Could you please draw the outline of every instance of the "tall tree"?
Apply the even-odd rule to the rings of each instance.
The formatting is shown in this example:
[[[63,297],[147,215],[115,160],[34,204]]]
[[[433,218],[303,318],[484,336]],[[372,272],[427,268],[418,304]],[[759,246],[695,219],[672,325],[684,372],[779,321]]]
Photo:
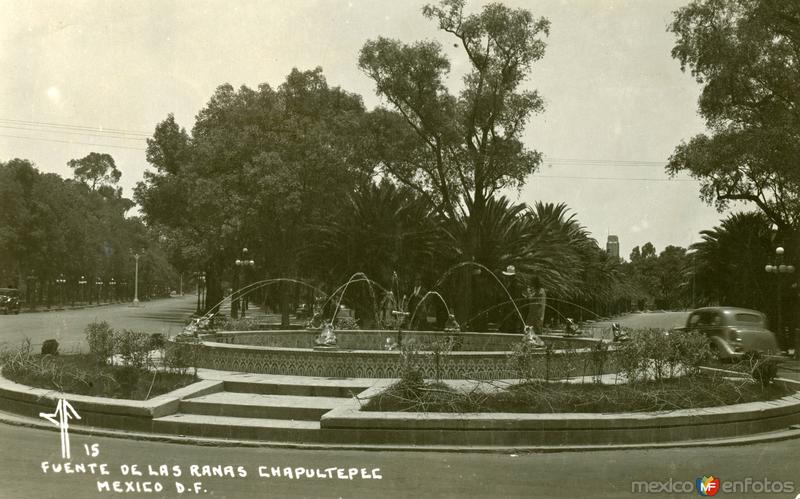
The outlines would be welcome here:
[[[540,37],[549,33],[549,21],[543,18],[535,19],[530,12],[520,9],[514,10],[499,4],[486,5],[479,14],[465,15],[465,0],[445,0],[439,6],[427,5],[423,10],[423,15],[438,22],[440,29],[454,36],[464,50],[470,62],[470,70],[463,76],[464,89],[455,97],[444,85],[451,65],[438,43],[429,41],[406,44],[382,37],[367,42],[361,50],[359,66],[375,82],[378,94],[385,97],[399,115],[378,111],[372,116],[376,122],[372,130],[393,135],[380,137],[381,141],[400,142],[401,147],[385,146],[377,151],[391,153],[378,158],[381,167],[395,178],[429,198],[443,215],[454,218],[457,212],[480,214],[489,198],[502,188],[521,185],[542,161],[540,153],[526,148],[521,141],[521,134],[530,116],[543,110],[543,101],[536,91],[521,89],[532,65],[544,55],[545,43]],[[398,122],[404,123],[405,133],[398,130]]]
[[[118,169],[112,156],[108,154],[91,152],[85,157],[68,161],[68,166],[73,169],[75,178],[80,181],[86,183],[93,190],[102,185],[112,185],[117,183],[121,177],[121,173]]]
[[[208,304],[212,305],[222,297],[222,277],[238,272],[232,266],[242,247],[248,247],[257,263],[257,275],[297,276],[304,272],[299,250],[304,243],[302,232],[310,223],[320,223],[334,215],[345,196],[356,184],[359,169],[354,155],[357,127],[364,113],[361,98],[336,87],[329,87],[320,68],[309,71],[294,70],[277,90],[264,83],[256,89],[221,85],[198,115],[190,135],[181,129],[171,116],[157,126],[152,140],[148,142],[148,159],[155,168],[135,190],[147,221],[159,228],[171,243],[173,258],[203,268],[208,276]]]
[[[158,243],[138,218],[126,218],[126,213],[134,205],[131,201],[122,197],[120,189],[104,184],[96,184],[94,190],[84,182],[69,179],[65,180],[55,174],[42,174],[27,160],[14,159],[6,163],[0,162],[0,285],[28,285],[28,299],[40,302],[47,298],[75,296],[79,290],[77,282],[81,275],[93,284],[98,277],[107,285],[114,277],[116,298],[121,298],[124,293],[122,282],[130,282],[132,290],[133,269],[132,260],[128,253],[129,248],[149,247],[151,253],[158,253]],[[152,267],[153,281],[160,280],[165,288],[171,283],[172,273],[169,266]],[[84,288],[83,299],[95,295]],[[55,279],[63,277],[68,282],[56,285]],[[144,286],[150,286],[150,279],[145,278],[140,281]],[[95,291],[94,284],[84,286]]]
[[[526,148],[521,139],[524,128],[531,116],[544,110],[543,102],[537,91],[523,88],[533,64],[543,57],[546,45],[542,38],[549,33],[549,20],[535,17],[527,10],[510,8],[499,4],[488,4],[477,14],[465,14],[465,0],[444,0],[438,5],[425,5],[423,16],[437,22],[440,29],[453,36],[468,58],[469,68],[463,79],[463,88],[457,96],[450,93],[445,84],[451,65],[438,42],[428,41],[407,44],[382,37],[367,42],[360,51],[359,66],[375,83],[377,93],[388,101],[394,112],[378,110],[371,114],[367,140],[373,153],[370,158],[379,170],[416,191],[433,205],[442,217],[465,226],[464,236],[458,238],[462,260],[480,262],[489,236],[483,233],[484,215],[496,193],[503,188],[521,186],[541,162],[541,153]],[[471,288],[477,284],[468,276],[464,285],[470,289],[464,296],[463,310],[471,310]]]
[[[673,175],[684,171],[701,180],[701,198],[723,209],[733,200],[754,203],[786,236],[795,238],[792,247],[800,244],[800,144],[800,3],[775,0],[696,0],[677,11],[670,29],[678,37],[672,53],[685,71],[687,67],[703,87],[699,102],[699,112],[706,120],[709,133],[696,136],[676,148],[666,169]]]

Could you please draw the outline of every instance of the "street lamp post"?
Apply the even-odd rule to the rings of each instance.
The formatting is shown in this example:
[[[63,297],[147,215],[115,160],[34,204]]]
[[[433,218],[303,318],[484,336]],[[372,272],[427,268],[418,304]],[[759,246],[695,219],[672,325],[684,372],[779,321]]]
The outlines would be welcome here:
[[[134,296],[132,305],[135,307],[139,306],[138,291],[138,264],[140,256],[139,252],[134,254],[135,262],[135,273],[134,292]]]
[[[109,282],[110,290],[108,297],[109,304],[112,300],[116,301],[116,284],[115,278],[112,277]]]
[[[782,275],[794,274],[796,268],[792,265],[786,265],[783,260],[784,248],[779,246],[775,251],[775,264],[766,264],[765,271],[769,273],[776,274],[777,278],[777,306],[776,321],[777,335],[785,344],[787,340],[783,334],[782,325]],[[795,347],[795,358],[798,358],[798,349]]]
[[[196,279],[196,290],[197,298],[196,315],[200,315],[202,310],[201,295],[204,289],[205,273],[197,271],[199,272],[193,272]]]
[[[96,279],[95,283],[96,287],[96,301],[97,305],[101,305],[101,294],[103,282],[99,275]]]
[[[81,302],[85,302],[86,301],[85,290],[85,286],[87,283],[86,277],[82,275],[79,281],[78,281],[80,293],[79,292],[80,296]]]
[[[35,306],[36,296],[35,297],[36,277],[32,270],[31,272],[27,277],[27,293],[28,305],[31,310],[35,310]]]
[[[245,246],[242,250],[242,258],[235,261],[235,264],[237,268],[237,272],[241,271],[242,278],[239,282],[244,282],[246,274],[245,268],[253,267],[255,263],[254,260],[247,258],[248,254],[248,250]],[[247,303],[246,298],[240,295],[238,295],[232,303],[231,308],[231,314],[233,318],[237,318],[239,310],[241,312],[241,318],[244,318],[246,313]],[[240,290],[234,290],[235,294]],[[240,288],[245,287],[240,284]]]
[[[66,280],[63,273],[62,272],[58,278],[56,278],[56,283],[59,289],[59,300],[62,307],[64,304],[64,286],[66,282]]]

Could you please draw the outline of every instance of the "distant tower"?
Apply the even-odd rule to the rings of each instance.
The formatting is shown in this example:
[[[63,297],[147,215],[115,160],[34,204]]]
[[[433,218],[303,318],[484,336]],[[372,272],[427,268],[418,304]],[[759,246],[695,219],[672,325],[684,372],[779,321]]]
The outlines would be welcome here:
[[[619,259],[619,240],[618,236],[614,235],[609,235],[607,241],[606,250],[609,255],[615,258]]]

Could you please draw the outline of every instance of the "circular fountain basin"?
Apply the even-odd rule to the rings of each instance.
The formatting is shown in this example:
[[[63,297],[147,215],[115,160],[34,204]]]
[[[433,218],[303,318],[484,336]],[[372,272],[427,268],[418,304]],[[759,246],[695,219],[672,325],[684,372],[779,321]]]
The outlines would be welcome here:
[[[402,331],[402,342],[407,343],[412,341],[423,347],[436,340],[446,340],[452,336],[457,346],[453,351],[441,356],[425,355],[423,350],[414,359],[404,358],[399,350],[388,351],[382,350],[387,338],[397,339],[397,331],[383,330],[336,330],[337,349],[314,350],[314,341],[320,332],[313,330],[262,330],[258,331],[230,331],[200,335],[201,342],[198,346],[198,367],[228,371],[322,377],[399,378],[407,362],[414,362],[426,377],[437,377],[445,379],[511,379],[519,377],[509,357],[514,346],[522,340],[522,334],[461,332],[456,334],[432,331]],[[594,346],[603,340],[593,338],[545,336],[541,337],[551,348],[548,353],[544,351],[535,353],[554,371],[565,372],[578,376],[586,374]],[[605,372],[613,372],[610,363]]]

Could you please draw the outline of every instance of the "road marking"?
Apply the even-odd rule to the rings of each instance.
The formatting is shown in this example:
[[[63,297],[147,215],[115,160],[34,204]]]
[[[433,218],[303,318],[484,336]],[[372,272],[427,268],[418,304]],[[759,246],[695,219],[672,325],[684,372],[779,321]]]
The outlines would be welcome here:
[[[67,400],[63,399],[59,399],[55,412],[51,414],[45,413],[39,413],[40,417],[46,419],[59,427],[60,431],[61,447],[61,451],[62,459],[70,459],[70,448],[68,430],[69,425],[68,423],[69,419],[81,419],[77,412]],[[55,417],[58,417],[58,421],[56,421]]]

